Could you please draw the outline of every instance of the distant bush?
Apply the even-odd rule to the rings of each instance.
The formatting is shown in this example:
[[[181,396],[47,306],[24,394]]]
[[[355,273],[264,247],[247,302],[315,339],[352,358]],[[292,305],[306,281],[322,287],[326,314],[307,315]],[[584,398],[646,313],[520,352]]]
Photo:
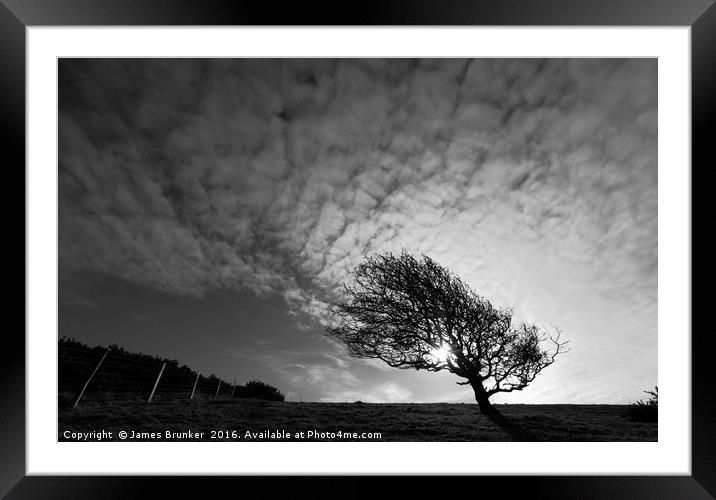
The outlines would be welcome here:
[[[629,407],[628,414],[629,418],[633,421],[640,422],[658,422],[658,387],[655,387],[654,391],[642,391],[651,396],[647,401],[641,400],[634,403]]]
[[[237,397],[259,399],[271,401],[285,401],[285,396],[277,388],[258,380],[251,380],[246,385],[241,388],[237,387]]]

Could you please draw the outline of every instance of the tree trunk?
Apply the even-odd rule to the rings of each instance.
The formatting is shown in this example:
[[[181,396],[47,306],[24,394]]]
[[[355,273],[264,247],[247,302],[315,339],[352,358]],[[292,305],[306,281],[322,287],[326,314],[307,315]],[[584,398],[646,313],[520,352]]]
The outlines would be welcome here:
[[[475,394],[475,397],[479,407],[480,411],[483,415],[489,415],[497,413],[496,409],[492,405],[489,400],[489,397],[482,384],[480,380],[471,380],[470,382]]]

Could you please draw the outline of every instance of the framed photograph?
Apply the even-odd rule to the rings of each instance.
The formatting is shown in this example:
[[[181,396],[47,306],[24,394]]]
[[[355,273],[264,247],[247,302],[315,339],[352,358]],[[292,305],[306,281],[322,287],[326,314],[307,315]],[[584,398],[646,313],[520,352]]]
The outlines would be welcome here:
[[[510,475],[533,495],[709,498],[714,493],[713,412],[707,341],[691,327],[692,163],[706,163],[706,122],[713,119],[715,9],[708,1],[656,8],[647,2],[595,6],[567,1],[491,8],[448,1],[440,12],[407,2],[367,10],[351,19],[305,11],[276,13],[243,4],[186,2],[169,9],[160,2],[120,7],[72,0],[61,4],[2,2],[3,115],[10,150],[25,167],[25,330],[4,364],[8,388],[3,489],[11,498],[97,495],[111,484],[117,495],[136,496],[151,475],[163,488],[176,476],[310,476],[359,491],[369,475],[459,475],[500,487],[501,476]],[[187,482],[168,486],[187,494]]]

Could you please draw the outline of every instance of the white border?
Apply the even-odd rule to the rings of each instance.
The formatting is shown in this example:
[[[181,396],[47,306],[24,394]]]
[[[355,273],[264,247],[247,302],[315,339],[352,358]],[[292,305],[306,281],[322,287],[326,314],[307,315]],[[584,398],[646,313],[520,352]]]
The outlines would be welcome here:
[[[690,28],[203,28],[32,28],[27,29],[27,353],[27,474],[135,474],[338,473],[589,474],[690,474],[690,331]],[[58,57],[304,57],[308,56],[333,57],[659,57],[659,223],[659,303],[669,305],[659,308],[659,367],[668,367],[668,376],[660,376],[659,443],[129,443],[57,443],[56,367],[57,309],[57,223],[56,66]]]

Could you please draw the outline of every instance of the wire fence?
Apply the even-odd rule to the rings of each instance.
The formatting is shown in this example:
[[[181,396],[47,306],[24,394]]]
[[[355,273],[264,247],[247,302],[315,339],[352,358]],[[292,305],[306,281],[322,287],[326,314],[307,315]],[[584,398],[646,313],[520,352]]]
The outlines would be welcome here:
[[[73,341],[60,341],[58,349],[58,392],[60,404],[67,406],[97,402],[120,401],[202,400],[238,397],[243,396],[243,386],[236,386],[236,381],[229,382],[212,375],[207,377],[185,366],[179,366],[177,362],[143,354],[130,353],[116,346],[92,348]]]

